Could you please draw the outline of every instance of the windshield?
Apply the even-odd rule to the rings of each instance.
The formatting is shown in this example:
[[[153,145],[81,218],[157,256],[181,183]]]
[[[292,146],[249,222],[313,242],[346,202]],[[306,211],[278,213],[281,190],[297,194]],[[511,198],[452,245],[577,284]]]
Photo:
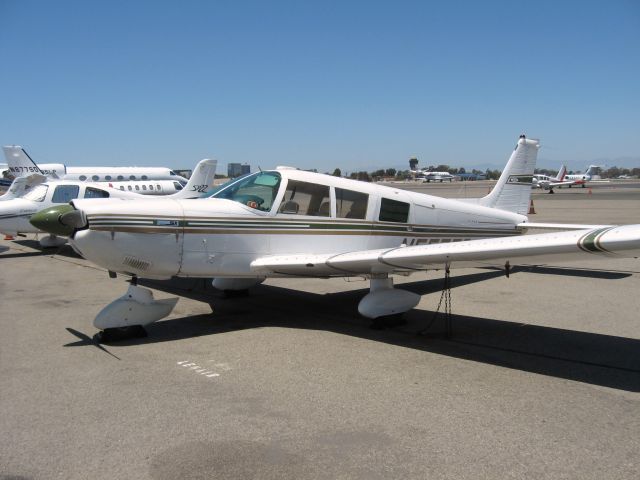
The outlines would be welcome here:
[[[24,195],[23,198],[29,200],[39,202],[43,201],[47,193],[48,189],[48,185],[38,185],[32,190]]]
[[[218,187],[210,197],[213,198],[223,198],[233,200],[253,208],[263,211],[270,211],[277,194],[281,179],[280,173],[274,172],[256,172],[230,181]]]

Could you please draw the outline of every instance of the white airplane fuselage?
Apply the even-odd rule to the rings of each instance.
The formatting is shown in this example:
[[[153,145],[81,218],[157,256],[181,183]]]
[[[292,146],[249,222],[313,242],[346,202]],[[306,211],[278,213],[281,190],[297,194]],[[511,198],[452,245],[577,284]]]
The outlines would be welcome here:
[[[21,197],[11,199],[0,203],[0,232],[9,235],[15,235],[19,233],[39,233],[40,231],[28,222],[32,215],[39,211],[52,206],[65,204],[75,198],[142,198],[138,194],[107,188],[105,184],[74,181],[54,181],[38,184]]]
[[[271,255],[355,251],[411,245],[441,243],[491,237],[503,237],[522,233],[516,226],[527,219],[524,215],[465,202],[297,170],[285,169],[253,175],[279,176],[277,188],[253,187],[255,194],[236,195],[236,199],[210,198],[195,200],[141,200],[134,202],[96,202],[77,200],[72,204],[82,211],[88,222],[88,228],[76,231],[71,240],[72,245],[87,258],[109,270],[146,277],[167,278],[176,275],[187,277],[256,277],[250,266],[255,259]],[[255,202],[258,196],[267,197],[268,209],[262,210]],[[314,195],[305,200],[300,191],[302,184]],[[358,208],[354,197],[367,198]],[[348,212],[344,202],[351,202]],[[347,275],[336,270],[335,275]]]

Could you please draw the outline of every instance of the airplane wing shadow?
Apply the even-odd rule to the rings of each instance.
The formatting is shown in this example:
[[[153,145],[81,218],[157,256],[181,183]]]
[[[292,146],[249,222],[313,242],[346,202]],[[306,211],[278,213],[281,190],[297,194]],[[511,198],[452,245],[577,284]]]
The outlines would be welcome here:
[[[326,294],[317,294],[268,285],[260,285],[254,289],[249,297],[222,300],[211,297],[221,297],[207,282],[189,280],[180,285],[175,282],[145,282],[149,287],[207,302],[214,300],[214,313],[210,315],[198,315],[161,321],[148,326],[150,337],[129,341],[133,343],[161,342],[252,328],[283,327],[322,330],[477,362],[622,390],[640,392],[640,340],[550,327],[523,324],[515,317],[509,321],[452,314],[453,334],[451,339],[444,338],[444,316],[429,310],[415,309],[405,314],[406,325],[382,331],[370,329],[370,321],[357,315],[357,303],[366,289]],[[442,288],[442,279],[402,284],[402,288],[423,294],[437,292]],[[453,288],[504,274],[502,272],[490,271],[452,278]],[[430,326],[427,335],[418,335],[423,329]]]

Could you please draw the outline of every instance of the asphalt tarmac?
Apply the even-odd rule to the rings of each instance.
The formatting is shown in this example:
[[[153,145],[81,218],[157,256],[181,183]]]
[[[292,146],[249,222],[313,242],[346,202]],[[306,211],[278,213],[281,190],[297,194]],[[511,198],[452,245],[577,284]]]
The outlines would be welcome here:
[[[148,328],[149,337],[102,346],[94,341],[93,319],[103,306],[126,292],[125,278],[109,279],[105,271],[74,255],[68,247],[42,252],[32,236],[15,241],[0,241],[0,433],[0,479],[300,479],[499,479],[640,479],[640,260],[589,259],[580,264],[556,263],[514,270],[508,279],[497,270],[470,269],[452,270],[452,339],[444,338],[444,315],[436,313],[443,281],[441,272],[420,273],[396,282],[424,296],[418,307],[406,314],[407,325],[374,331],[357,313],[357,302],[367,292],[368,282],[356,280],[268,280],[245,298],[226,298],[203,280],[146,283],[157,298],[182,297],[172,315]],[[534,193],[534,221],[600,224],[640,223],[640,185],[606,186]],[[409,187],[449,197],[464,196],[461,184]],[[465,186],[467,196],[487,193],[489,181]]]

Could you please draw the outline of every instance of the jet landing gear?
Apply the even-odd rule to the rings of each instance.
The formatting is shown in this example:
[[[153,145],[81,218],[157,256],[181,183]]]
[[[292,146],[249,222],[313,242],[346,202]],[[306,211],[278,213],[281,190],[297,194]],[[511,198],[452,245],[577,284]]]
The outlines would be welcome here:
[[[393,286],[393,279],[389,278],[387,274],[379,274],[371,277],[370,282],[370,292],[360,302],[358,306],[359,313],[365,317],[373,320],[372,328],[377,329],[403,324],[404,320],[400,317],[403,313],[415,307],[420,302],[420,295],[404,290],[395,289]]]
[[[144,326],[161,319],[170,314],[178,301],[177,297],[159,300],[155,300],[150,290],[137,286],[137,280],[134,276],[126,293],[106,306],[96,317],[94,321],[94,326],[102,331],[99,337],[100,341],[114,341],[135,338],[146,337]]]

